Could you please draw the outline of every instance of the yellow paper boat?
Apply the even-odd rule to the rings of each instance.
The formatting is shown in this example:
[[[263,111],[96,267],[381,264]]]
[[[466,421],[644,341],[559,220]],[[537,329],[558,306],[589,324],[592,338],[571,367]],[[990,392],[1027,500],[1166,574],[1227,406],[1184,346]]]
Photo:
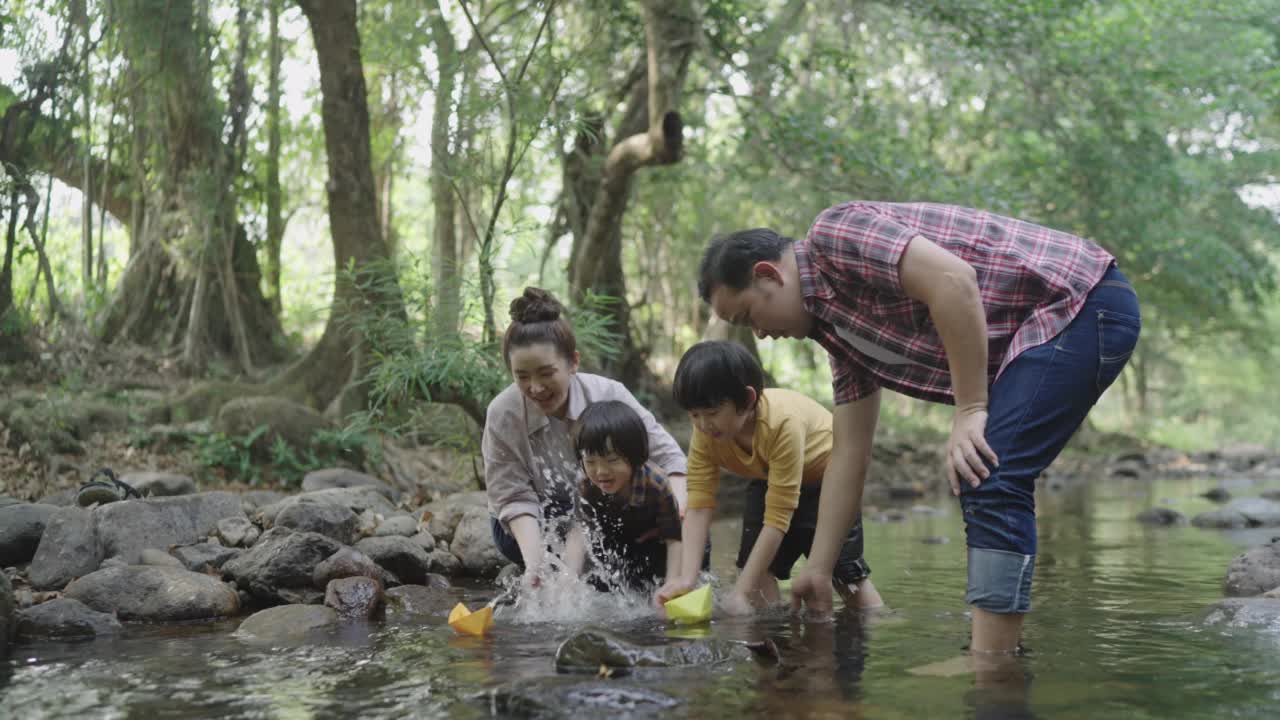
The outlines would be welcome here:
[[[475,612],[471,612],[464,604],[458,603],[449,614],[448,621],[449,625],[460,635],[469,635],[482,636],[493,626],[493,611],[491,607],[484,607]]]
[[[668,617],[680,624],[693,624],[705,622],[710,619],[712,611],[712,594],[710,585],[705,585],[686,594],[666,602],[664,606]]]

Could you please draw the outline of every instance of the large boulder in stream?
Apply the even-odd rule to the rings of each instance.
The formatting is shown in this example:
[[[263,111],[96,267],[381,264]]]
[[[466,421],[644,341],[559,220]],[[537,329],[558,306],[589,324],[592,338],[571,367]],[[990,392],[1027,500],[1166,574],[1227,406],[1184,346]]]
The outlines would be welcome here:
[[[1227,529],[1234,529],[1252,527],[1273,527],[1280,526],[1280,503],[1262,498],[1243,498],[1231,502],[1221,508],[1196,515],[1192,520],[1193,525],[1204,528]]]
[[[712,639],[656,646],[642,646],[633,644],[624,639],[605,630],[589,628],[573,635],[564,641],[556,651],[555,666],[558,672],[598,672],[602,666],[611,669],[623,669],[637,667],[660,667],[708,665],[730,660],[750,659],[751,652],[739,644]]]
[[[238,593],[218,578],[180,568],[165,566],[128,566],[106,568],[80,578],[68,585],[64,597],[78,600],[96,611],[111,613],[125,621],[164,622],[211,619],[235,616],[240,610]]]
[[[336,505],[347,508],[357,515],[368,511],[386,516],[396,513],[396,507],[375,488],[370,486],[356,486],[344,488],[336,488],[307,492],[287,497],[280,501],[260,508],[260,512],[265,528],[274,525],[280,512],[296,504],[305,503]]]
[[[34,503],[17,503],[0,507],[0,568],[28,563],[34,555],[49,519],[60,509],[56,506]]]
[[[490,517],[486,508],[473,507],[466,510],[459,521],[449,545],[450,552],[459,559],[463,572],[482,577],[495,577],[508,562],[494,544]]]
[[[1264,597],[1252,597],[1248,598],[1228,598],[1217,603],[1208,609],[1202,622],[1208,626],[1245,627],[1280,631],[1280,599]]]
[[[292,644],[302,640],[312,632],[338,623],[340,619],[337,612],[331,608],[321,605],[305,605],[293,604],[279,606],[259,611],[243,621],[233,635],[243,640],[268,643]]]
[[[357,515],[350,509],[342,505],[310,502],[297,502],[289,505],[281,510],[274,518],[274,526],[298,531],[318,533],[345,545],[351,545],[357,538]]]
[[[239,498],[229,492],[210,492],[176,497],[121,501],[86,509],[76,507],[64,508],[51,515],[31,563],[29,575],[33,588],[40,590],[59,590],[70,581],[99,567],[104,558],[117,557],[126,564],[138,563],[143,550],[150,548],[165,551],[174,546],[203,541],[224,518],[244,518]]]
[[[273,528],[262,535],[253,547],[222,565],[223,572],[236,580],[237,586],[248,592],[258,601],[269,604],[296,603],[307,604],[320,601],[323,597],[322,591],[314,587],[313,580],[316,567],[343,547],[331,538],[312,532],[295,532],[286,528]]]
[[[330,581],[325,592],[324,605],[335,610],[343,619],[370,620],[382,619],[385,615],[385,601],[383,587],[379,581],[366,577],[348,577]]]
[[[119,633],[123,626],[114,614],[95,610],[75,599],[64,597],[39,604],[21,611],[18,618],[18,635],[24,639],[53,638],[57,639],[86,638]]]
[[[329,468],[308,472],[304,477],[301,484],[301,489],[306,492],[338,488],[365,487],[372,487],[389,500],[394,501],[396,497],[395,491],[385,483],[377,478],[357,471],[344,468]]]
[[[1229,596],[1252,596],[1259,595],[1280,586],[1280,537],[1272,539],[1269,543],[1252,548],[1233,559],[1227,571],[1224,581],[1224,592]]]
[[[355,549],[366,555],[397,578],[401,582],[411,584],[423,584],[432,568],[430,555],[418,544],[408,538],[401,536],[387,536],[385,537],[371,537],[361,540],[355,545]]]

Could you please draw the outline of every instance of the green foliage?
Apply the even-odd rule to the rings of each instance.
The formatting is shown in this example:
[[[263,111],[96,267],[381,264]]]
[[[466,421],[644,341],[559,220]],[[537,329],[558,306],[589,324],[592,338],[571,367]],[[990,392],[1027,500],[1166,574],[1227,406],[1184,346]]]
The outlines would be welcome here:
[[[367,427],[357,422],[338,430],[321,431],[314,434],[307,448],[295,448],[276,434],[267,445],[265,438],[270,429],[264,424],[244,436],[228,436],[222,433],[195,435],[191,438],[195,461],[207,473],[217,473],[223,480],[257,485],[265,483],[287,487],[297,487],[307,472],[350,463],[352,458],[361,458],[364,464],[375,465],[381,461],[380,444],[376,435]]]

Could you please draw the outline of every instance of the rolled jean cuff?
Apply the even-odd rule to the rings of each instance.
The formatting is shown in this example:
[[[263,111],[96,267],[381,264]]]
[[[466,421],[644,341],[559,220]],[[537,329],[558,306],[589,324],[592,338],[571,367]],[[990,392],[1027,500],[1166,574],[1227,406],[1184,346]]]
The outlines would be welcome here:
[[[969,547],[968,552],[968,581],[965,603],[995,614],[1024,614],[1030,611],[1030,593],[1035,564],[1035,556],[1009,551]]]

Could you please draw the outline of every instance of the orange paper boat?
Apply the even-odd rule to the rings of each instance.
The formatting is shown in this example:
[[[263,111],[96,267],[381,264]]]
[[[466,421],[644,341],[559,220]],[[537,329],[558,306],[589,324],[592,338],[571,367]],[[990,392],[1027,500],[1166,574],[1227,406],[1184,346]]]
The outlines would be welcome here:
[[[458,603],[449,614],[448,623],[459,635],[467,635],[482,636],[493,626],[493,609],[486,606],[472,613],[463,603]]]

